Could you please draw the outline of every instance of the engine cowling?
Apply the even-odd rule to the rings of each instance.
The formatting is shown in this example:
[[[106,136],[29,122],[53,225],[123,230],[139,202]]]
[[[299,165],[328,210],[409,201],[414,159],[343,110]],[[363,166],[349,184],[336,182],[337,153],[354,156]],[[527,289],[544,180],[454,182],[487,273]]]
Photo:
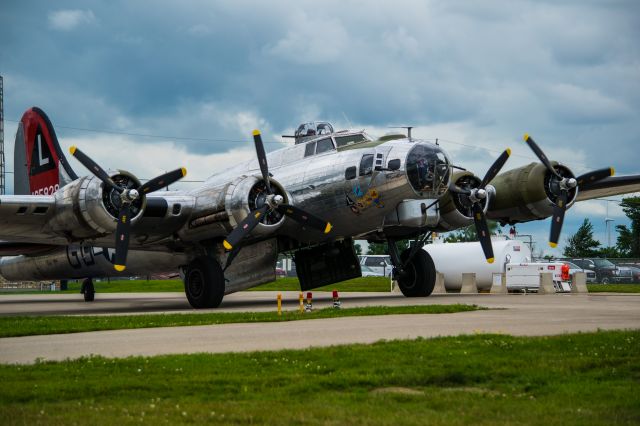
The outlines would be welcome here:
[[[63,232],[65,236],[75,239],[93,238],[112,233],[116,230],[119,205],[119,193],[113,189],[105,191],[103,183],[94,176],[86,176],[68,184],[55,193],[56,213],[48,225],[55,231]],[[119,185],[126,187],[138,187],[140,183],[137,178],[127,171],[120,170],[110,175],[111,179]],[[132,215],[131,222],[134,223],[141,217],[146,205],[146,197],[142,196],[132,203],[130,213]]]
[[[507,171],[498,175],[492,182],[498,196],[493,198],[490,204],[490,208],[487,214],[488,218],[507,223],[514,223],[542,219],[552,216],[554,206],[557,201],[557,191],[552,186],[557,184],[556,180],[551,179],[552,175],[543,164],[536,163],[531,164]],[[570,169],[556,162],[551,163],[562,177],[575,177]],[[577,187],[568,191],[567,209],[573,204],[577,196]]]
[[[240,223],[252,212],[256,210],[263,205],[267,196],[266,185],[261,177],[253,176],[245,176],[228,186],[225,196],[225,209],[229,217],[230,224],[235,227]],[[250,233],[255,236],[271,234],[281,226],[284,220],[284,216],[276,210],[272,210],[267,212],[262,220]],[[275,179],[270,179],[270,183],[276,195],[282,196],[284,200],[283,202],[288,204],[290,199],[289,195],[283,187]]]
[[[443,232],[449,231],[465,227],[474,224],[473,217],[472,206],[467,197],[462,195],[453,193],[449,191],[440,200],[440,221],[438,224],[438,231]],[[467,171],[458,171],[453,173],[452,180],[458,187],[471,189],[480,187],[481,179],[472,173]],[[486,188],[488,195],[485,199],[481,201],[485,213],[488,207],[490,198],[496,193],[494,189],[490,184]]]

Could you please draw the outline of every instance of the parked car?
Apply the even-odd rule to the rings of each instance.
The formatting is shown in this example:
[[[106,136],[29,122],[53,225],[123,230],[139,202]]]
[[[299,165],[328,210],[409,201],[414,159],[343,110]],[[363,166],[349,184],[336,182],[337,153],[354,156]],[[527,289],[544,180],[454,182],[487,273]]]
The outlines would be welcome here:
[[[618,268],[622,269],[622,267],[627,267],[631,269],[634,283],[640,283],[640,268],[638,265],[634,264],[620,264]]]
[[[607,259],[595,258],[581,258],[579,259],[570,259],[571,262],[584,269],[595,271],[596,275],[596,282],[604,284],[615,282],[619,273],[618,267]]]
[[[596,275],[595,271],[587,269],[582,268],[575,264],[575,263],[567,261],[563,261],[563,263],[565,263],[570,266],[569,267],[569,273],[572,278],[575,272],[584,272],[586,275],[586,282],[589,283],[595,283],[596,281]]]
[[[637,282],[634,278],[634,272],[632,268],[630,267],[621,266],[620,268],[619,266],[619,275],[616,277],[615,282],[618,283],[630,283]]]
[[[391,276],[393,268],[390,257],[389,255],[360,255],[360,265],[369,267],[374,271],[381,276]]]
[[[365,265],[360,265],[363,278],[364,277],[369,277],[384,276],[382,272],[377,271],[370,267]]]

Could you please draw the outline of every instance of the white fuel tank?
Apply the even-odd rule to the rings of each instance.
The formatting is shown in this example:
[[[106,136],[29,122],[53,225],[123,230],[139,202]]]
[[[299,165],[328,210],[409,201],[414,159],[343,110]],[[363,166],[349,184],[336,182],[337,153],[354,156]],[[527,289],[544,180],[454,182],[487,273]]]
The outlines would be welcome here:
[[[487,263],[479,242],[449,243],[440,243],[424,245],[424,249],[430,254],[434,262],[436,270],[444,274],[446,289],[455,291],[461,289],[463,273],[475,273],[477,285],[480,290],[489,290],[492,284],[493,274],[504,273],[506,263],[523,263],[531,261],[531,252],[529,247],[520,240],[496,240],[492,242],[495,261],[491,264]]]

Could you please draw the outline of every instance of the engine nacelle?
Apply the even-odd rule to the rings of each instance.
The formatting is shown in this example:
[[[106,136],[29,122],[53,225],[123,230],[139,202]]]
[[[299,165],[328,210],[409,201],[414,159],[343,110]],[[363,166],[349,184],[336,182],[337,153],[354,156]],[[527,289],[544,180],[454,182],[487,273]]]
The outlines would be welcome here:
[[[81,239],[92,238],[112,233],[116,230],[119,207],[119,193],[113,189],[105,191],[103,183],[94,176],[87,176],[74,181],[55,192],[56,214],[48,224],[52,230],[63,232],[65,236],[75,240]],[[133,175],[125,171],[118,171],[110,176],[116,184],[126,187],[139,187],[140,183]],[[140,218],[146,204],[146,197],[142,196],[132,203],[130,210],[132,224]],[[68,229],[72,229],[70,236]]]
[[[440,198],[440,219],[437,230],[441,232],[450,231],[466,227],[474,223],[473,219],[472,206],[468,201],[466,197],[452,192],[447,192],[444,196]],[[453,173],[451,181],[461,188],[475,188],[479,187],[482,180],[472,173],[467,171],[462,172],[458,171]],[[487,196],[481,203],[483,203],[483,209],[486,213],[489,204],[489,200],[495,195],[495,189],[490,185],[486,186]]]
[[[254,211],[263,205],[267,196],[266,185],[261,177],[253,176],[244,176],[228,186],[225,196],[225,209],[229,217],[230,224],[235,227],[247,217],[247,215]],[[258,225],[252,230],[251,235],[257,236],[270,234],[279,228],[283,222],[284,216],[277,211],[274,210],[267,213]],[[275,179],[270,179],[271,186],[276,195],[281,195],[284,199],[283,203],[288,203],[290,198],[282,186]]]
[[[557,185],[557,179],[551,179],[552,175],[541,163],[531,163],[531,164],[507,171],[498,175],[492,182],[498,195],[490,204],[490,209],[487,214],[488,218],[508,223],[514,223],[542,219],[552,216],[554,206],[557,201],[557,189],[551,186]],[[575,177],[569,168],[555,162],[551,163],[562,177]],[[567,209],[574,203],[577,195],[577,187],[568,191]]]

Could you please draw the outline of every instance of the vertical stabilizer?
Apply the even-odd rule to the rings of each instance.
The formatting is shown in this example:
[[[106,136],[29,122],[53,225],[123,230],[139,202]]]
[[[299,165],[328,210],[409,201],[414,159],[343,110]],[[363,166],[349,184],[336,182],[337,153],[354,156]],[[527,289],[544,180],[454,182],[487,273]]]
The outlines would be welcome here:
[[[24,113],[17,128],[14,153],[14,194],[19,195],[49,195],[55,193],[59,188],[76,179],[77,175],[71,168],[59,145],[54,129],[47,115],[40,108],[32,107]]]

